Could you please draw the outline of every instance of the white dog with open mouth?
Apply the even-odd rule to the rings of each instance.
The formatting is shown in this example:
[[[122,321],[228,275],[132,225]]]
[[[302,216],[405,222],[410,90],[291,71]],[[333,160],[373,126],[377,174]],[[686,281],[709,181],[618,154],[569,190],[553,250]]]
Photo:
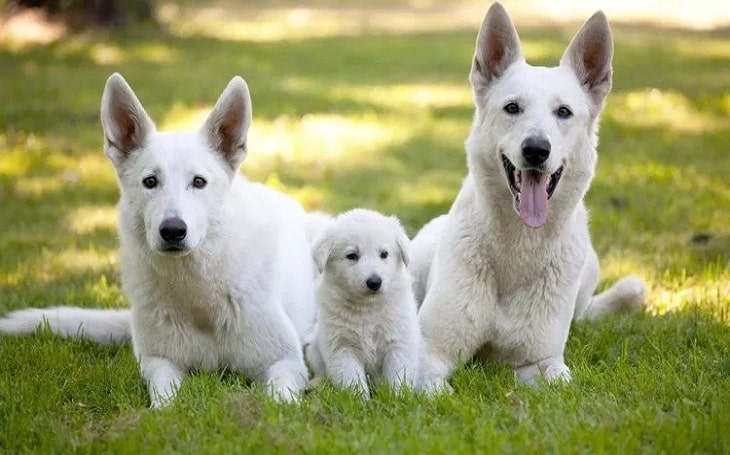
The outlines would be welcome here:
[[[518,35],[505,9],[497,2],[488,11],[479,32],[470,77],[476,109],[466,147],[469,172],[448,214],[431,224],[425,239],[413,239],[418,258],[433,258],[427,273],[418,274],[426,293],[419,314],[424,343],[421,369],[423,388],[433,392],[449,388],[446,381],[461,360],[468,360],[476,355],[509,364],[522,382],[536,383],[541,376],[548,380],[570,379],[570,372],[564,361],[564,349],[572,319],[589,319],[624,308],[639,308],[643,303],[644,283],[636,277],[626,277],[601,294],[592,296],[599,278],[599,263],[590,241],[586,210],[582,201],[594,174],[599,116],[611,86],[613,45],[610,27],[603,12],[595,13],[581,28],[564,53],[557,67],[534,67],[525,63]]]
[[[264,384],[276,399],[293,400],[304,387],[308,376],[300,341],[311,334],[314,324],[314,266],[306,233],[305,213],[299,203],[262,185],[247,182],[237,171],[247,155],[247,135],[253,114],[248,87],[240,76],[230,80],[200,132],[159,133],[129,85],[116,73],[108,79],[100,105],[106,152],[115,168],[120,185],[119,224],[122,286],[132,310],[99,310],[65,307],[19,310],[0,320],[0,334],[31,334],[45,318],[53,331],[63,336],[90,338],[101,343],[131,339],[153,408],[171,403],[188,369],[214,370],[226,366]]]
[[[327,230],[313,246],[313,256],[321,272],[317,296],[319,308],[319,321],[314,341],[307,348],[307,358],[315,374],[315,380],[327,376],[336,386],[355,387],[366,396],[369,392],[368,379],[375,380],[383,379],[397,390],[404,386],[413,387],[417,372],[420,335],[410,276],[407,270],[408,261],[408,238],[398,220],[370,210],[354,209],[338,216],[333,227]]]

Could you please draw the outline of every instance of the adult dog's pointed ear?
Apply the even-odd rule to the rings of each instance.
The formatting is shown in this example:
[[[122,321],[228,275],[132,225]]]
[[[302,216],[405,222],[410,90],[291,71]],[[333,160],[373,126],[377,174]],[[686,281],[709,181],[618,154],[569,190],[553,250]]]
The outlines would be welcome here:
[[[105,137],[105,152],[116,166],[120,164],[134,151],[144,146],[148,136],[156,130],[155,126],[131,88],[120,74],[114,73],[107,79],[102,98],[100,112],[101,121]]]
[[[560,61],[561,66],[566,66],[571,68],[584,88],[591,96],[596,105],[601,106],[612,85],[612,70],[613,42],[611,30],[606,16],[602,11],[598,11],[584,23],[567,48]]]
[[[495,79],[500,77],[510,65],[519,61],[524,61],[522,50],[518,34],[505,8],[496,1],[490,8],[486,14],[477,37],[476,48],[470,75],[470,80],[474,90],[478,94],[483,90]]]
[[[247,151],[246,147],[247,135],[252,119],[252,105],[248,87],[244,79],[239,76],[234,76],[220,96],[202,129],[202,133],[211,148],[222,156],[234,174],[245,159]]]
[[[333,228],[328,228],[323,233],[314,243],[312,247],[312,257],[319,273],[323,272],[332,251],[334,230]]]

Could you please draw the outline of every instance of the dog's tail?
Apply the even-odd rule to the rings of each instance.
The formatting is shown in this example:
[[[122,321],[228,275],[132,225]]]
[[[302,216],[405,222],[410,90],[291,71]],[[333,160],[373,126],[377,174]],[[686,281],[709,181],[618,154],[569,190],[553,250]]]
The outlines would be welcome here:
[[[624,311],[633,311],[639,309],[644,306],[646,287],[645,283],[639,278],[633,275],[629,275],[622,278],[611,287],[601,293],[594,295],[580,313],[576,314],[575,319],[579,321],[589,320],[594,320],[605,314],[609,314]]]
[[[52,307],[50,308],[31,308],[11,312],[0,319],[0,334],[19,335],[26,335],[35,333],[39,327],[47,325],[52,332],[64,338],[75,338],[88,339],[101,344],[110,344],[127,342],[131,338],[130,323],[131,316],[129,309],[90,309],[74,307]]]

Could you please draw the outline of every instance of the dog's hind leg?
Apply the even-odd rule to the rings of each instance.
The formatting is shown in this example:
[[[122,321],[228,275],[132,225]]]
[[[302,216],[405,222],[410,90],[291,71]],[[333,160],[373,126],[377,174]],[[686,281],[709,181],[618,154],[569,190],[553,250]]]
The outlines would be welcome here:
[[[140,360],[140,366],[141,374],[147,383],[149,396],[151,401],[150,408],[159,408],[170,404],[176,395],[183,378],[183,372],[179,367],[169,360],[161,357],[142,357]]]
[[[591,248],[583,271],[581,287],[578,294],[573,318],[577,321],[594,320],[605,314],[635,310],[643,307],[645,294],[645,283],[637,277],[630,275],[622,278],[610,288],[599,294],[592,295],[599,280],[599,262],[595,253]]]

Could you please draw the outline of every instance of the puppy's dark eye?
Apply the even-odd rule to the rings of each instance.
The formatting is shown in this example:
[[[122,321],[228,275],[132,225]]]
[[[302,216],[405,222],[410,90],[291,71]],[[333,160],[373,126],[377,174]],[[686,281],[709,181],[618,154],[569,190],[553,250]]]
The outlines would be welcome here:
[[[572,117],[573,115],[572,111],[566,106],[560,106],[555,112],[555,114],[559,117],[557,118],[566,119]]]
[[[348,260],[355,261],[359,260],[359,255],[356,253],[350,253],[346,255],[346,257]]]
[[[207,181],[202,177],[198,176],[195,176],[192,182],[193,187],[197,189],[201,189],[205,187],[207,185]]]
[[[158,182],[157,178],[154,176],[148,176],[142,180],[142,183],[145,188],[150,189],[154,188],[157,186]]]
[[[381,251],[380,253],[380,257],[381,259],[385,259],[388,258],[389,253],[387,252],[389,251]]]
[[[516,103],[514,102],[510,102],[503,107],[503,110],[507,113],[511,115],[515,115],[521,113],[522,111],[521,107]]]

